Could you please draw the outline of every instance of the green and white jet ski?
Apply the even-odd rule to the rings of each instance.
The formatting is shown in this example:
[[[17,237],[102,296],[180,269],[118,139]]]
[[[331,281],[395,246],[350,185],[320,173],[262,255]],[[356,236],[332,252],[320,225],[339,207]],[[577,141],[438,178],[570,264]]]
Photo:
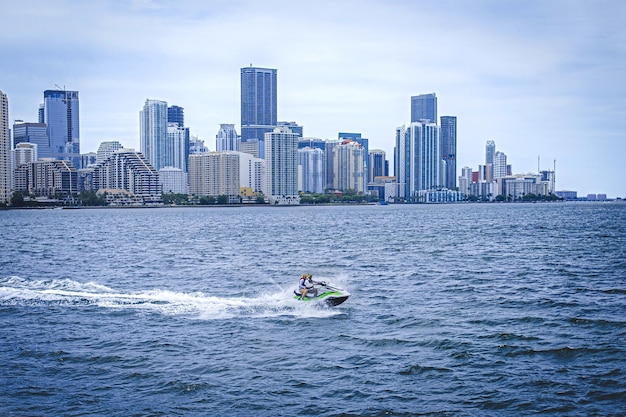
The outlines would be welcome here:
[[[317,291],[317,293],[310,289],[306,297],[302,298],[302,297],[298,290],[294,290],[294,298],[304,302],[322,302],[329,306],[336,306],[343,303],[349,298],[350,294],[348,291],[325,282],[315,283],[314,287]]]

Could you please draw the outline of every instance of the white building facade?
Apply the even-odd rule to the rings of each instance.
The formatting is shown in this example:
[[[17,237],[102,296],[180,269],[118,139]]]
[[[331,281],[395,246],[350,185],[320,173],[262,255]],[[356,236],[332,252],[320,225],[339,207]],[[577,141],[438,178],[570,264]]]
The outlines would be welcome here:
[[[287,128],[277,128],[272,132],[265,133],[266,186],[265,194],[268,199],[270,204],[281,205],[296,205],[300,203],[300,198],[298,192],[298,135],[293,133]]]

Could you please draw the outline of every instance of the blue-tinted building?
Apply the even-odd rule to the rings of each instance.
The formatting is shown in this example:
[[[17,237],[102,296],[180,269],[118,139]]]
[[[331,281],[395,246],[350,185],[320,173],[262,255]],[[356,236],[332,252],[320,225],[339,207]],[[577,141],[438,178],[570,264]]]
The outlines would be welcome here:
[[[437,98],[435,92],[430,94],[424,94],[411,97],[411,122],[418,122],[421,120],[426,120],[430,123],[437,123]]]
[[[81,163],[80,150],[79,109],[79,99],[77,91],[57,90],[46,90],[44,93],[43,114],[44,122],[47,127],[48,141],[48,149],[39,148],[39,154],[43,156],[47,154],[51,157],[60,160],[71,160],[75,168],[79,168]]]
[[[147,99],[145,103],[142,111],[140,111],[140,151],[157,171],[168,165],[167,160],[168,125],[167,118],[167,102],[158,100]]]
[[[241,68],[241,141],[246,142],[250,140],[259,140],[259,157],[265,158],[265,133],[272,133],[277,126],[277,69],[259,68],[250,66]]]
[[[175,123],[182,128],[184,125],[184,108],[174,105],[167,108],[167,123]]]
[[[14,147],[21,143],[31,143],[37,145],[37,154],[39,158],[51,158],[52,156],[48,138],[47,127],[45,123],[36,123],[16,121],[16,122],[13,126],[13,139]]]
[[[286,122],[288,121],[278,121],[276,126],[283,128],[285,127],[290,129],[292,133],[293,133],[299,136],[299,137],[303,137],[303,126],[299,126],[296,122],[292,121]]]
[[[441,116],[440,121],[440,128],[441,146],[442,158],[444,162],[444,172],[443,185],[449,189],[454,189],[456,186],[456,155],[457,141],[456,137],[457,133],[457,118],[454,116]]]

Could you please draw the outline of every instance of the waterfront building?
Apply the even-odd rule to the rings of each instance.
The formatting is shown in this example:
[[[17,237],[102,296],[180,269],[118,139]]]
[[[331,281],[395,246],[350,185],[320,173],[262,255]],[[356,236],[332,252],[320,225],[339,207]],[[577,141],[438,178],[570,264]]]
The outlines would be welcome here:
[[[15,191],[27,192],[32,195],[39,197],[43,197],[54,198],[60,196],[67,196],[78,192],[78,180],[77,171],[73,164],[68,160],[57,160],[50,158],[46,158],[18,166],[15,171],[16,178]]]
[[[38,157],[45,158],[49,158],[53,156],[49,144],[47,124],[43,123],[36,123],[24,122],[18,119],[13,125],[13,146],[17,148],[17,144],[26,143],[36,144],[38,152]]]
[[[354,142],[358,143],[362,145],[364,149],[363,161],[364,167],[364,176],[363,180],[366,186],[368,179],[368,166],[369,144],[369,140],[362,137],[361,133],[339,132],[338,137],[339,141],[350,140]]]
[[[334,148],[333,168],[335,173],[333,186],[335,190],[339,190],[344,192],[350,189],[355,191],[360,194],[364,194],[366,189],[366,168],[364,162],[365,149],[363,145],[351,140],[347,139]]]
[[[154,169],[158,170],[170,164],[166,164],[166,152],[168,135],[167,112],[167,102],[158,100],[147,99],[142,110],[140,112],[140,151],[145,157]]]
[[[393,201],[396,196],[397,189],[396,178],[392,176],[376,176],[372,182],[368,183],[367,187],[368,193],[374,196],[378,197],[378,200],[386,202]]]
[[[418,196],[418,191],[442,188],[441,173],[441,154],[439,138],[440,129],[438,125],[424,121],[410,123],[408,129],[404,126],[396,129],[396,175],[399,189],[398,196],[413,202]]]
[[[378,149],[374,149],[369,151],[367,169],[368,167],[368,183],[374,182],[376,177],[385,176],[389,175],[388,161],[386,159],[386,151]]]
[[[470,185],[472,182],[472,176],[473,172],[471,167],[462,167],[461,176],[458,177],[459,191],[466,195],[470,195]]]
[[[271,204],[284,205],[299,204],[300,200],[298,192],[298,136],[286,128],[276,128],[273,132],[265,134],[266,185],[265,194]]]
[[[335,148],[343,142],[339,140],[328,140],[325,144],[325,148],[324,152],[326,169],[326,180],[325,190],[334,189],[335,173],[336,173],[334,165],[335,153]]]
[[[411,123],[415,122],[419,122],[423,120],[428,121],[426,122],[436,124],[438,120],[437,117],[437,98],[435,92],[430,94],[423,94],[411,97]]]
[[[188,175],[184,171],[176,167],[168,166],[159,170],[159,179],[161,184],[162,192],[164,193],[185,194],[189,194]]]
[[[463,193],[459,191],[442,188],[444,189],[422,190],[418,190],[418,202],[423,203],[446,203],[463,201],[464,197],[465,197]]]
[[[80,142],[79,119],[79,100],[78,91],[58,90],[44,90],[43,118],[47,128],[48,143],[48,147],[38,146],[40,157],[50,157],[61,160],[71,160],[76,168],[80,168]]]
[[[132,149],[123,148],[116,151],[105,161],[94,168],[93,177],[93,187],[95,190],[106,189],[112,189],[125,190],[132,194],[141,198],[144,204],[158,204],[162,203],[161,192],[162,194],[158,171],[154,168],[143,154]]]
[[[38,145],[34,143],[23,142],[15,145],[15,149],[13,151],[13,169],[17,168],[19,165],[34,162],[38,160]]]
[[[565,190],[562,191],[556,191],[555,194],[559,197],[566,200],[578,200],[577,191]]]
[[[13,172],[11,160],[11,141],[9,129],[9,112],[7,95],[0,90],[0,203],[9,203],[12,189],[12,176]]]
[[[289,130],[301,138],[303,137],[303,126],[299,126],[296,122],[292,121],[286,122],[288,121],[278,121],[277,123],[277,127],[282,128],[289,128]]]
[[[489,182],[493,180],[493,170],[492,172],[493,167],[496,148],[495,142],[490,140],[486,142],[485,153],[485,175],[484,180]]]
[[[184,108],[174,105],[167,108],[167,123],[174,123],[180,127],[184,127]]]
[[[277,70],[273,69],[253,67],[245,67],[240,69],[241,83],[241,142],[247,142],[253,140],[259,141],[258,150],[259,154],[255,157],[265,158],[265,147],[263,143],[266,133],[272,133],[277,126]]]
[[[456,188],[457,171],[456,166],[457,161],[456,157],[457,147],[457,118],[454,116],[441,116],[440,121],[441,152],[444,165],[442,183],[445,188],[452,189]]]
[[[240,185],[242,189],[250,190],[253,193],[261,195],[266,188],[265,185],[266,176],[265,169],[266,163],[264,159],[254,157],[250,154],[242,152],[238,152],[240,163]]]
[[[216,136],[216,152],[235,151],[239,151],[239,144],[240,138],[236,131],[234,124],[220,124],[220,128]]]
[[[113,153],[119,149],[122,149],[123,147],[121,143],[117,141],[105,141],[100,143],[96,156],[96,163],[99,164],[103,162],[109,158]]]
[[[502,195],[514,200],[522,199],[525,196],[530,194],[546,196],[549,195],[549,181],[542,181],[541,175],[535,174],[519,174],[517,175],[507,176],[498,178],[494,183],[496,184],[496,195]]]
[[[298,190],[309,193],[323,193],[325,186],[325,164],[324,151],[318,148],[305,147],[305,148],[298,149],[299,171]]]
[[[189,158],[189,178],[190,194],[198,196],[210,196],[217,197],[223,195],[229,196],[229,202],[238,202],[240,197],[240,156],[239,152],[211,152],[204,154],[192,154]]]

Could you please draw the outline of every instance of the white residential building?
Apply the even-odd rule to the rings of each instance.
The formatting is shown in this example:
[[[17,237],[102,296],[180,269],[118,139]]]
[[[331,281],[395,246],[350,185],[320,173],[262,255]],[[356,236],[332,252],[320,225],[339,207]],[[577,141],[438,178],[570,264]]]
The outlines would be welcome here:
[[[270,204],[283,205],[296,205],[300,203],[300,198],[298,192],[298,135],[293,133],[287,128],[277,128],[272,132],[265,133],[266,184],[266,188],[265,194],[268,199]]]

